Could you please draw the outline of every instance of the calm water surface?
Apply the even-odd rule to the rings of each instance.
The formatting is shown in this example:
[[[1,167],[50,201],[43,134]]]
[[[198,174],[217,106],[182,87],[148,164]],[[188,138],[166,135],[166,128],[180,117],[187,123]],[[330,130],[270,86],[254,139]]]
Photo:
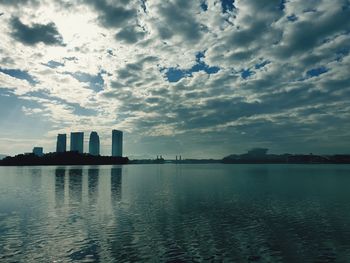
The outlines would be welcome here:
[[[224,262],[350,262],[350,165],[178,165],[164,165],[38,167],[0,167],[0,262]]]

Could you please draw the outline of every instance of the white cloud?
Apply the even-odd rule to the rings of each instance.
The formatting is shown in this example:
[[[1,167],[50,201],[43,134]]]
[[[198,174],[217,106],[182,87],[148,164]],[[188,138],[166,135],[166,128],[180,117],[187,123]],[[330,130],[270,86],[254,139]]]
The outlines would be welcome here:
[[[250,1],[237,0],[234,4],[236,8],[230,12],[223,13],[220,1],[209,0],[207,11],[201,9],[198,2],[179,0],[160,1],[146,1],[146,13],[138,1],[128,1],[127,5],[122,6],[111,1],[47,1],[43,4],[35,5],[28,3],[20,8],[18,3],[1,6],[5,14],[0,18],[4,26],[0,30],[2,42],[0,56],[1,68],[19,70],[27,73],[38,83],[34,84],[0,72],[0,87],[9,89],[20,98],[40,104],[41,108],[22,106],[26,114],[42,116],[53,123],[47,134],[52,139],[60,131],[96,129],[108,138],[111,128],[116,126],[129,134],[130,141],[126,142],[130,149],[136,149],[128,142],[140,142],[143,136],[179,136],[199,132],[204,136],[214,136],[210,132],[214,131],[228,139],[233,134],[250,135],[249,140],[264,141],[269,125],[271,133],[285,132],[290,127],[314,128],[327,133],[327,122],[339,125],[349,116],[339,109],[350,106],[344,101],[350,97],[348,71],[349,63],[349,24],[345,21],[350,9],[342,8],[346,1],[287,1],[283,11],[280,7],[280,1]],[[54,23],[66,46],[51,46],[40,43],[30,46],[12,39],[11,17],[18,17],[26,25]],[[164,69],[171,68],[188,71],[197,64],[196,57],[197,52],[205,52],[202,60],[207,65],[221,68],[216,74],[208,74],[203,70],[195,72],[175,83],[169,83]],[[80,72],[102,85],[103,90],[96,90],[88,80],[81,81],[74,75]],[[322,67],[327,68],[328,72],[308,79],[307,72]],[[310,107],[315,110],[310,116],[298,115],[303,109]],[[198,145],[189,143],[188,152],[198,152]],[[327,107],[330,111],[326,121],[320,105]],[[47,67],[50,61],[61,64],[56,67]],[[242,73],[248,69],[251,75],[244,78]],[[241,144],[250,144],[243,137]],[[113,14],[121,14],[117,20]],[[217,147],[218,157],[222,149]],[[295,19],[287,19],[293,15]]]

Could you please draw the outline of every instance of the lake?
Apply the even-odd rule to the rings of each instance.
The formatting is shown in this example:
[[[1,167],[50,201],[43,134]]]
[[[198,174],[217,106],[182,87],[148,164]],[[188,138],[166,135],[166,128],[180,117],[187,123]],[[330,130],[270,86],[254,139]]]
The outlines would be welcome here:
[[[163,164],[155,165],[36,167],[0,167],[0,262],[223,262],[350,262],[350,165],[226,165],[222,164],[198,165]]]

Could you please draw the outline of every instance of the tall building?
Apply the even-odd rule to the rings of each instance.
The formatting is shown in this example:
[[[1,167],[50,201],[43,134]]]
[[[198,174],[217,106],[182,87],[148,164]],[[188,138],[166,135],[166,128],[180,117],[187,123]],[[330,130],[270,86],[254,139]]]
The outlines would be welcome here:
[[[82,132],[71,132],[70,145],[70,150],[73,151],[78,151],[79,153],[83,153],[84,143],[84,133]]]
[[[89,153],[96,156],[100,155],[100,141],[99,136],[96,131],[95,133],[94,130],[92,133],[91,131],[89,142]]]
[[[33,154],[40,157],[43,156],[43,147],[34,147],[32,151]]]
[[[56,151],[57,152],[66,152],[66,146],[67,138],[66,134],[58,134],[57,138]]]
[[[112,130],[112,156],[117,157],[115,156],[122,157],[123,151],[123,132],[118,130]]]

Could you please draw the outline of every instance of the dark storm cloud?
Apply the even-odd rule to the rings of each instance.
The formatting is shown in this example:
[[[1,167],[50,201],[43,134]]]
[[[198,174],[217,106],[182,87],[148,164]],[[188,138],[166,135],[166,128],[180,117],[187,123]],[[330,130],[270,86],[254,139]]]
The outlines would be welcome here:
[[[22,23],[18,17],[12,17],[11,20],[12,31],[11,34],[15,39],[21,42],[26,45],[34,45],[41,42],[47,45],[64,45],[62,37],[58,31],[54,23],[43,24],[39,24],[35,23],[31,25],[26,25]]]

